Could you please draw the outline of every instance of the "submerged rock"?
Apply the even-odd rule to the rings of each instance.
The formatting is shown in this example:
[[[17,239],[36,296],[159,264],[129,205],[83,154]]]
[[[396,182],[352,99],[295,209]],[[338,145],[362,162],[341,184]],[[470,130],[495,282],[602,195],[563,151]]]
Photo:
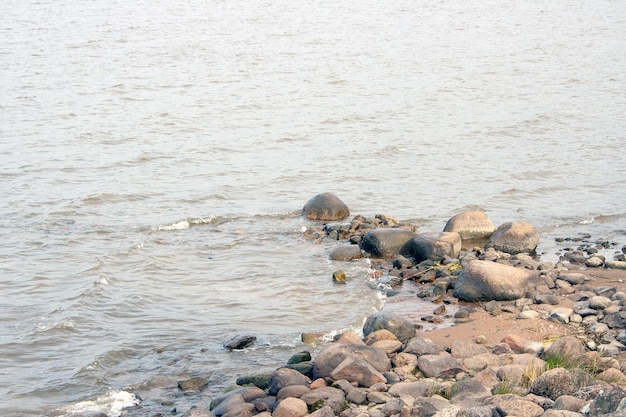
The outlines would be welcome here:
[[[240,350],[250,346],[257,340],[256,336],[250,335],[236,335],[224,342],[224,347],[230,350]]]

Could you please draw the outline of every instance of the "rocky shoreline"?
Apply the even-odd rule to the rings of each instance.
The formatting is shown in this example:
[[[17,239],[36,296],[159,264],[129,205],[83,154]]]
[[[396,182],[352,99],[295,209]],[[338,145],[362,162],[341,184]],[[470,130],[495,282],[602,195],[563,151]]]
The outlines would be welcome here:
[[[577,247],[566,250],[557,263],[542,262],[534,253],[539,237],[530,224],[514,221],[495,228],[484,212],[466,212],[452,218],[441,233],[417,233],[417,228],[380,214],[372,218],[357,215],[348,223],[341,222],[350,212],[336,196],[326,194],[314,197],[305,206],[302,215],[324,223],[304,231],[304,237],[314,242],[329,239],[346,242],[331,253],[330,258],[345,262],[367,256],[371,263],[371,278],[392,294],[411,283],[413,296],[433,304],[432,314],[412,316],[409,301],[402,308],[377,312],[367,319],[361,335],[348,331],[322,346],[313,359],[309,351],[297,352],[276,371],[239,377],[233,389],[210,400],[210,405],[198,404],[180,414],[186,417],[222,417],[245,416],[276,417],[411,417],[415,416],[498,417],[509,416],[542,417],[606,416],[626,417],[626,262],[624,258],[625,247],[608,261],[597,249],[611,247],[611,241],[582,239]],[[178,382],[178,389],[187,396],[202,393],[209,382],[202,377]],[[227,342],[228,349],[242,349],[255,341],[248,334]],[[171,412],[145,414],[141,404],[121,415],[165,415]],[[303,341],[315,344],[319,335],[303,334]],[[340,283],[346,276],[338,269],[332,279]],[[423,332],[424,325],[440,326],[439,330]]]

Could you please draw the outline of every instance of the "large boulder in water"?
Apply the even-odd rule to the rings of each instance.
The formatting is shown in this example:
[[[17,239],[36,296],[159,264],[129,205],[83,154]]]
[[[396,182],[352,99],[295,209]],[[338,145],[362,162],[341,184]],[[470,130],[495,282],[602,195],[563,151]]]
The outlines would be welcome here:
[[[481,211],[466,211],[458,214],[449,219],[444,228],[444,232],[457,232],[463,240],[472,240],[487,239],[493,234],[496,229],[494,225],[485,212]]]
[[[303,216],[311,220],[326,221],[331,221],[344,219],[350,215],[350,211],[346,204],[342,201],[333,193],[323,193],[315,196],[308,201],[304,206],[302,212]]]
[[[407,320],[395,314],[383,311],[379,311],[369,316],[366,321],[363,327],[363,333],[365,337],[372,333],[379,330],[384,329],[390,332],[399,340],[404,343],[414,337],[416,334],[415,326]]]
[[[533,274],[528,270],[494,262],[475,260],[466,265],[455,281],[454,296],[462,300],[472,302],[476,301],[509,300],[517,299],[523,297],[531,280]]]
[[[413,260],[415,264],[428,260],[439,262],[446,258],[457,258],[460,252],[462,243],[460,235],[455,232],[440,232],[438,233],[422,233],[417,235],[402,247],[400,254]]]
[[[405,244],[415,237],[415,233],[407,229],[401,228],[377,228],[366,233],[363,237],[359,244],[360,248],[374,257],[387,258],[394,258],[400,253]]]
[[[526,222],[520,221],[515,221],[502,224],[496,230],[490,238],[486,245],[486,248],[494,248],[495,250],[511,254],[528,253],[533,253],[538,245],[540,238],[539,233],[535,230],[533,226]]]

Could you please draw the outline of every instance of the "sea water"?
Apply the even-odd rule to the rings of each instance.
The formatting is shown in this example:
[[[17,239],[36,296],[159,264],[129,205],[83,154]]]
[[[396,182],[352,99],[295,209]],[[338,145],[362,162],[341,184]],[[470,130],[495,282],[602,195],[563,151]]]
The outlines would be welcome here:
[[[0,6],[0,378],[0,415],[14,416],[61,415],[94,408],[113,416],[137,401],[134,391],[158,392],[168,406],[144,404],[145,410],[185,412],[192,404],[204,404],[243,374],[272,369],[285,362],[294,351],[315,348],[300,343],[302,331],[330,335],[347,328],[359,331],[365,318],[390,300],[372,281],[368,262],[330,262],[327,254],[341,242],[304,240],[302,230],[318,226],[298,215],[305,202],[319,192],[335,192],[355,214],[385,214],[416,225],[423,231],[440,231],[451,216],[467,209],[484,209],[496,225],[515,220],[529,221],[543,234],[538,250],[545,260],[556,261],[564,248],[554,238],[589,235],[615,242],[604,254],[609,258],[626,243],[626,78],[626,3],[617,1],[343,1],[92,1],[6,0]],[[176,381],[196,376],[209,379],[202,397],[176,398]],[[255,334],[258,342],[245,352],[227,352],[222,342],[236,334]],[[347,285],[332,284],[332,273],[339,268],[347,271]],[[413,315],[433,308],[415,300]]]

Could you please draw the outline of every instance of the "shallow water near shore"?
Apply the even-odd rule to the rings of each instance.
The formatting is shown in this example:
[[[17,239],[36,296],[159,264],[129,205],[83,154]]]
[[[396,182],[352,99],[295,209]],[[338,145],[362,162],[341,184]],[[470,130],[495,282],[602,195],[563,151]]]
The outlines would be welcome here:
[[[206,400],[251,370],[273,369],[297,350],[312,349],[299,342],[302,331],[329,334],[345,329],[360,329],[366,316],[391,302],[369,277],[368,262],[332,263],[327,255],[339,242],[312,243],[301,236],[304,229],[317,226],[297,215],[306,201],[319,192],[334,191],[357,215],[387,214],[427,231],[440,231],[451,216],[467,209],[484,209],[496,225],[513,220],[529,221],[543,234],[538,250],[543,260],[554,261],[585,234],[616,243],[602,252],[609,259],[626,244],[626,75],[626,3],[610,1],[454,2],[373,2],[109,1],[6,1],[0,7],[0,187],[0,399],[0,414],[7,416],[63,415],[78,409],[100,409],[114,416],[133,399],[124,394],[161,376],[175,381],[199,375],[209,379]],[[221,345],[228,337],[247,332],[259,337],[254,347],[243,352],[227,352]],[[339,268],[348,272],[347,285],[332,284],[332,273]],[[178,398],[169,406],[181,414],[190,403]],[[415,314],[433,309],[415,299]]]

